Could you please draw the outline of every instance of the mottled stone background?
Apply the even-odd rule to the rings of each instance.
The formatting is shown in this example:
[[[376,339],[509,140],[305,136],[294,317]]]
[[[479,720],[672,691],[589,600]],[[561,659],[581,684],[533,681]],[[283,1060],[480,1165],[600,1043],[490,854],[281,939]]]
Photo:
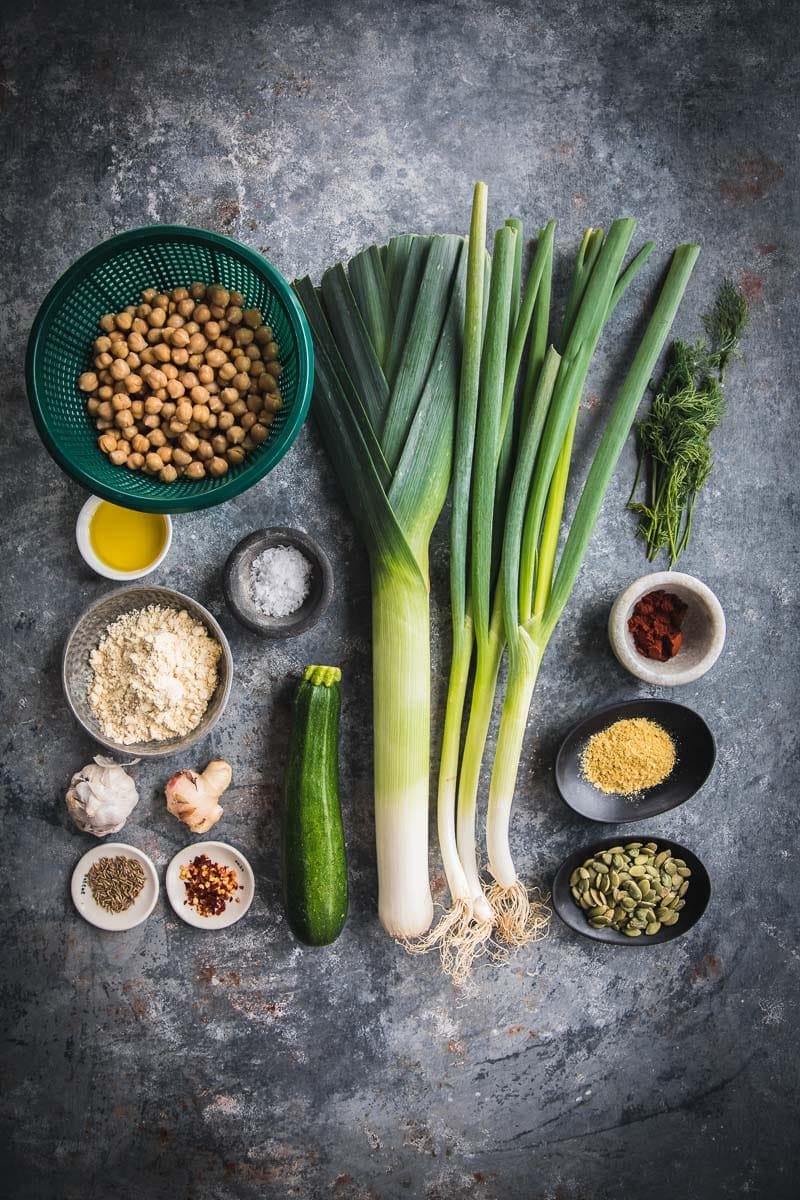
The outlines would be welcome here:
[[[55,3],[4,4],[0,83],[2,155],[3,672],[4,1027],[2,1195],[18,1200],[247,1200],[265,1197],[511,1200],[711,1200],[744,1195],[784,1200],[797,1195],[798,912],[796,350],[798,339],[797,15],[779,0],[715,2],[355,3]],[[290,278],[399,231],[465,230],[474,179],[490,182],[492,218],[559,219],[559,278],[583,226],[630,213],[659,250],[614,323],[589,384],[579,435],[579,466],[628,353],[638,314],[676,240],[698,239],[704,251],[677,325],[688,336],[725,272],[741,281],[753,305],[747,364],[730,372],[730,414],[715,438],[716,472],[698,507],[694,541],[682,565],[715,588],[729,615],[729,644],[713,673],[677,697],[705,714],[719,739],[719,764],[701,796],[645,826],[650,837],[681,839],[705,858],[715,886],[710,912],[686,938],[657,950],[610,951],[561,928],[506,968],[483,966],[473,995],[456,993],[431,959],[410,958],[384,936],[376,921],[368,726],[370,658],[365,560],[312,425],[264,483],[223,508],[178,519],[171,557],[155,578],[209,603],[232,639],[237,681],[225,720],[192,758],[229,757],[236,781],[218,834],[245,849],[257,872],[258,893],[249,917],[227,933],[203,935],[179,922],[163,901],[146,924],[123,936],[102,935],[76,917],[67,893],[70,870],[91,841],[70,827],[61,801],[67,779],[95,750],[72,721],[60,693],[59,654],[68,626],[108,586],[82,568],[71,532],[83,495],[47,458],[27,414],[21,364],[34,311],[59,273],[100,238],[145,222],[186,222],[231,234],[265,253]],[[553,790],[551,765],[559,737],[576,718],[612,700],[649,693],[614,664],[603,630],[611,598],[647,566],[624,503],[635,462],[629,446],[538,689],[513,822],[513,847],[525,878],[546,881],[565,853],[603,831],[570,817]],[[307,661],[341,662],[345,677],[342,782],[352,885],[352,917],[333,949],[304,951],[289,936],[279,902],[276,814],[294,680]],[[240,629],[224,607],[219,570],[231,546],[251,528],[293,522],[318,535],[334,559],[338,596],[325,622],[300,640],[270,646]],[[136,768],[142,799],[125,833],[162,867],[187,839],[161,801],[170,761]],[[433,548],[438,709],[447,650],[446,555],[441,531]],[[435,843],[430,859],[438,897],[444,893]]]

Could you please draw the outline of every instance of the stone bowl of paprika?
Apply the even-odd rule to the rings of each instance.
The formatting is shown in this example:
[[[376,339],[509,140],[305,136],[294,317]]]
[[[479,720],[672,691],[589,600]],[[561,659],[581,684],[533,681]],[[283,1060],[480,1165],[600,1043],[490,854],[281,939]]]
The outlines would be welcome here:
[[[619,594],[611,609],[608,626],[609,638],[614,654],[622,666],[639,679],[658,686],[676,686],[693,682],[703,675],[714,665],[724,645],[726,630],[724,613],[717,598],[708,586],[692,576],[680,572],[668,571],[653,573],[639,578]]]

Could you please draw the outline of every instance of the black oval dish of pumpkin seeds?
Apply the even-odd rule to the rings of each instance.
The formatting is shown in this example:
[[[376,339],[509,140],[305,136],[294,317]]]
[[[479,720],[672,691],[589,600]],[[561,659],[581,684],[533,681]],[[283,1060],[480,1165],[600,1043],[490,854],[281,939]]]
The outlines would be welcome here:
[[[558,869],[552,884],[552,904],[560,919],[578,933],[598,941],[626,947],[645,947],[670,941],[681,936],[694,926],[704,913],[711,897],[711,881],[705,866],[694,853],[674,841],[644,834],[626,834],[591,844],[567,857]],[[666,849],[673,855],[683,859],[692,873],[678,922],[671,926],[663,926],[656,934],[631,937],[610,928],[594,928],[589,924],[586,913],[576,903],[571,894],[569,881],[573,871],[590,858],[613,846],[637,842],[656,842],[660,851]]]

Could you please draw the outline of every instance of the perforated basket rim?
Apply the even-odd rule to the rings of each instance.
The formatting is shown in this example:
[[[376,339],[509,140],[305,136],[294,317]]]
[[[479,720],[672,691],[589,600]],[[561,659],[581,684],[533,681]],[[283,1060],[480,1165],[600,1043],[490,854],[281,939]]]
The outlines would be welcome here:
[[[63,471],[92,493],[121,506],[147,512],[174,513],[194,511],[220,504],[245,492],[274,468],[295,441],[308,413],[314,378],[313,348],[310,330],[300,304],[288,282],[268,260],[247,245],[227,236],[187,225],[165,225],[157,224],[131,229],[104,240],[79,257],[55,282],[36,313],[27,344],[25,370],[27,396],[36,428],[46,449]],[[171,497],[165,483],[163,496],[137,496],[119,492],[115,487],[95,479],[63,453],[52,435],[36,382],[36,376],[52,319],[74,286],[92,273],[97,266],[120,252],[141,244],[170,240],[196,242],[239,257],[264,278],[283,306],[297,343],[298,375],[296,394],[289,417],[274,439],[268,440],[263,453],[235,476],[221,479],[212,489],[183,498]]]

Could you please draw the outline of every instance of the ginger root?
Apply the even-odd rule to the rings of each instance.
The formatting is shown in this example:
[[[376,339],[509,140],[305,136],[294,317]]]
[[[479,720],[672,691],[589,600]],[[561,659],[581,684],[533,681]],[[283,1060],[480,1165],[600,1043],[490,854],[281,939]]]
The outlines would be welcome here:
[[[168,810],[187,825],[193,833],[203,833],[212,828],[224,814],[218,802],[219,798],[229,786],[232,778],[232,770],[229,764],[222,760],[213,760],[200,775],[191,769],[181,770],[168,781],[165,791]]]

